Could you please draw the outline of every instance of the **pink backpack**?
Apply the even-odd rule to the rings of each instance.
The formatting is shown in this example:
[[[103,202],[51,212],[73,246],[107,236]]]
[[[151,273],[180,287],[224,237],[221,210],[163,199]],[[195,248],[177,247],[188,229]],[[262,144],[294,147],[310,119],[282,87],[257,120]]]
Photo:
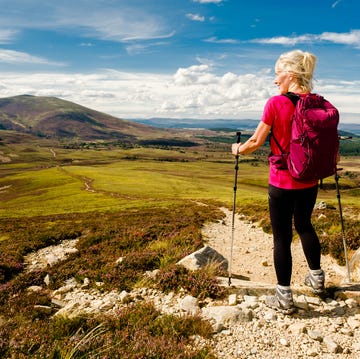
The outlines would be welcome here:
[[[279,163],[279,169],[288,169],[293,178],[302,181],[322,179],[335,174],[339,147],[339,138],[337,129],[339,121],[339,114],[337,109],[329,102],[319,95],[311,93],[304,97],[298,96],[292,93],[284,94],[294,103],[295,107],[294,113],[292,118],[291,133],[289,152],[285,153],[272,133],[271,135],[282,154],[274,158],[268,157],[273,164]]]

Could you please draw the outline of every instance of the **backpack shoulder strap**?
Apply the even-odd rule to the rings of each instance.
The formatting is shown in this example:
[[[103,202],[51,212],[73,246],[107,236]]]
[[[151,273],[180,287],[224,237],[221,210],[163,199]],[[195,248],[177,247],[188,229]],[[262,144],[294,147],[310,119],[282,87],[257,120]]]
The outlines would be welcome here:
[[[272,137],[274,141],[277,146],[283,155],[285,152],[281,146],[280,145],[273,133],[274,132],[270,131],[270,140]]]
[[[284,94],[282,94],[291,100],[294,105],[295,107],[297,103],[300,98],[300,96],[292,92],[288,92]]]
[[[288,92],[284,94],[283,95],[290,99],[294,106],[296,106],[297,103],[300,98],[300,96],[295,94],[296,93],[290,92]],[[277,140],[272,131],[270,133],[270,139],[271,137],[273,138],[275,143],[280,150],[283,155],[285,152]]]

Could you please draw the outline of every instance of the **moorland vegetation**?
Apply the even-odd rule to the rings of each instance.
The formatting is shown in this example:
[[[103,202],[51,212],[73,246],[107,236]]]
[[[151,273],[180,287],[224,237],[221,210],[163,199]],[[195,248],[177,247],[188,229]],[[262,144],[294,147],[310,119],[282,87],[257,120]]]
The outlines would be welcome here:
[[[16,103],[8,101],[0,135],[0,294],[0,357],[8,358],[214,358],[210,348],[193,347],[193,336],[211,336],[211,329],[208,323],[195,316],[176,317],[159,313],[152,304],[134,304],[113,316],[81,315],[75,318],[55,317],[51,314],[34,310],[35,305],[51,306],[50,291],[60,287],[71,277],[82,283],[86,277],[94,289],[102,282],[101,291],[130,290],[138,286],[154,287],[165,292],[183,290],[202,300],[221,297],[227,291],[219,285],[215,276],[223,274],[221,270],[207,267],[194,273],[175,265],[179,260],[203,246],[201,228],[207,221],[219,221],[223,216],[220,206],[231,208],[233,192],[234,161],[229,152],[229,143],[233,142],[235,132],[227,129],[207,130],[170,131],[123,123],[111,119],[111,126],[86,110],[86,114],[72,116],[72,135],[57,130],[64,127],[65,116],[59,116],[53,107],[53,119],[48,121],[33,107],[22,110],[28,117],[16,110]],[[270,232],[267,204],[267,148],[251,156],[241,158],[238,176],[237,211]],[[341,142],[342,155],[340,177],[341,198],[344,214],[346,234],[350,255],[359,247],[360,179],[358,150],[360,139],[354,136],[352,140]],[[344,258],[334,178],[326,178],[317,200],[326,202],[326,207],[314,212],[314,224],[321,235],[324,253],[330,253],[343,265]],[[62,241],[78,238],[77,252],[55,266],[28,272],[24,260],[27,254]],[[51,281],[44,291],[37,293],[27,291],[30,286],[44,286],[45,275],[50,275]],[[144,272],[160,269],[157,280],[144,279]],[[34,98],[25,98],[27,106],[33,104]],[[115,123],[117,127],[117,136],[111,136]],[[12,123],[21,123],[21,128],[8,126]],[[68,105],[60,112],[69,113]],[[43,113],[51,113],[46,105]],[[37,127],[39,117],[42,130]]]

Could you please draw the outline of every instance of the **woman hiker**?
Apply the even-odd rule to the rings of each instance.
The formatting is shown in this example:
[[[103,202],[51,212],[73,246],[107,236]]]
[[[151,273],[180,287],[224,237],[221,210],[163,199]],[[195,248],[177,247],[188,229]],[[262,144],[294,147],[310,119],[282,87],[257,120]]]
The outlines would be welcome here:
[[[295,228],[300,237],[303,249],[309,268],[309,272],[305,278],[305,284],[313,288],[314,292],[321,293],[324,289],[325,274],[320,265],[321,251],[319,239],[311,223],[311,216],[317,195],[318,187],[318,180],[298,181],[291,176],[288,170],[278,169],[270,163],[268,195],[270,216],[274,242],[274,263],[277,280],[275,295],[266,297],[266,304],[288,315],[295,311],[291,287],[292,263],[291,247],[292,237],[292,220],[294,219]],[[264,108],[262,118],[252,136],[244,143],[232,143],[232,154],[236,156],[250,154],[259,148],[265,141],[271,130],[274,136],[282,148],[287,149],[289,145],[291,132],[291,120],[294,109],[294,104],[288,97],[282,95],[291,92],[302,97],[311,92],[313,85],[313,74],[316,62],[316,58],[312,53],[295,50],[283,54],[279,57],[275,65],[275,84],[278,88],[280,94],[272,97],[268,100]],[[279,147],[271,140],[271,153],[280,154]]]

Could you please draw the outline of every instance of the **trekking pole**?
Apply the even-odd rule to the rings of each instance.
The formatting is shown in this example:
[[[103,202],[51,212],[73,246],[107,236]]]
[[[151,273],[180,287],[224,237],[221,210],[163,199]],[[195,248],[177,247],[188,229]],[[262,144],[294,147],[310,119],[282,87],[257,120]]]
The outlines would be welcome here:
[[[234,192],[233,197],[232,218],[231,236],[230,255],[229,266],[229,270],[228,274],[229,278],[228,284],[231,285],[232,269],[233,246],[234,239],[235,221],[236,198],[237,184],[238,169],[239,167],[238,163],[239,161],[239,156],[238,153],[235,157],[235,170],[234,185],[233,190]],[[240,143],[241,132],[239,131],[236,133],[237,137],[237,143]]]
[[[344,225],[341,202],[340,197],[340,193],[339,186],[338,182],[340,177],[339,176],[337,172],[337,171],[342,169],[338,168],[337,167],[335,174],[335,179],[337,195],[339,212],[340,214],[341,227],[342,239],[343,243],[345,260],[347,272],[347,283],[351,283],[350,272],[347,251],[347,245],[345,236]]]

